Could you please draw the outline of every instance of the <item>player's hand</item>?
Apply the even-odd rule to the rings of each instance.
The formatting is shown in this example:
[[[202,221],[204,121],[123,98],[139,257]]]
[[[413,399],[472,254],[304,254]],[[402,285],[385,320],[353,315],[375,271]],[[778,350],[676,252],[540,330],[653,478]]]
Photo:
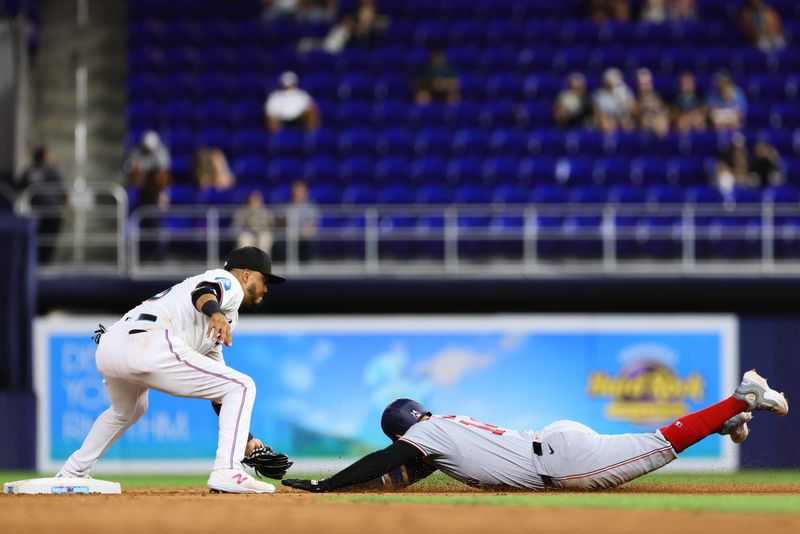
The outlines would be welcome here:
[[[215,313],[210,317],[209,326],[206,334],[214,343],[223,343],[227,346],[232,346],[231,328],[226,316],[222,313]]]
[[[305,491],[318,493],[327,491],[325,487],[324,481],[295,479],[286,479],[282,481],[282,485]]]
[[[256,448],[263,447],[265,446],[261,440],[257,438],[253,438],[247,443],[245,451],[245,456],[249,456]]]

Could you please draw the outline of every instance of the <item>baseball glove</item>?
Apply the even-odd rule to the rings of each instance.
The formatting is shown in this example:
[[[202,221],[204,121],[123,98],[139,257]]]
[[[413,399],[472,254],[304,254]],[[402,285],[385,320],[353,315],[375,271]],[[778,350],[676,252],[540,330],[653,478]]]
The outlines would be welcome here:
[[[253,468],[258,475],[264,477],[274,479],[279,479],[283,478],[287,471],[293,464],[286,454],[276,452],[269,446],[264,446],[255,448],[252,453],[244,457],[243,463]]]

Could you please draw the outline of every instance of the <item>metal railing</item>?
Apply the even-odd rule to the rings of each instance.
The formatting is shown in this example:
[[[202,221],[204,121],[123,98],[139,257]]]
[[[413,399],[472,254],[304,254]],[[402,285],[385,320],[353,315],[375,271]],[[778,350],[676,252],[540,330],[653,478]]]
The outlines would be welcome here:
[[[291,275],[307,276],[436,274],[445,275],[540,275],[573,273],[698,275],[724,273],[767,274],[797,271],[800,266],[800,205],[765,204],[723,205],[684,204],[655,206],[647,204],[468,205],[385,205],[320,207],[319,229],[313,239],[314,255],[310,261],[300,261],[300,231],[286,206],[270,207],[280,224],[271,230],[276,245],[273,252],[281,269]],[[166,273],[183,274],[192,269],[219,267],[227,251],[236,245],[237,230],[229,226],[237,207],[183,206],[162,210],[154,206],[135,209],[129,224],[130,275],[137,276]],[[143,247],[151,247],[148,259],[139,254]]]
[[[125,230],[128,216],[128,197],[123,187],[113,183],[89,183],[71,190],[51,185],[34,185],[25,190],[16,200],[15,209],[19,214],[36,218],[41,221],[50,220],[58,221],[55,232],[38,232],[37,244],[40,254],[43,249],[53,249],[53,257],[39,264],[39,273],[43,275],[80,274],[113,274],[124,276],[128,274],[129,265],[126,256],[127,251]]]

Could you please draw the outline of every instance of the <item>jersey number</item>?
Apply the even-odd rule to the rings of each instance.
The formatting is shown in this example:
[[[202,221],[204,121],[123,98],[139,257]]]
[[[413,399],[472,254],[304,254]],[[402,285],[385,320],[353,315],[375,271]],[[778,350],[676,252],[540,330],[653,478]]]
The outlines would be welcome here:
[[[474,427],[491,432],[495,435],[503,435],[507,430],[493,425],[489,424],[480,422],[473,419],[460,419],[459,422],[465,425]],[[455,419],[455,416],[445,416],[444,419]]]

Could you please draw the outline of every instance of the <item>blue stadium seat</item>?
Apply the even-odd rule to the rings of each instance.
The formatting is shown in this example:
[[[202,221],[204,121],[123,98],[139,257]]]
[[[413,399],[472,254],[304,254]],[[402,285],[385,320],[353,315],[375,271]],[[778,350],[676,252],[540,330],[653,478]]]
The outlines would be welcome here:
[[[305,163],[303,176],[305,181],[312,185],[317,184],[331,184],[338,180],[338,161],[329,155],[318,155],[316,156],[311,156]]]
[[[488,147],[488,135],[484,130],[478,129],[462,129],[453,133],[452,138],[451,151],[453,155],[462,156],[481,157],[485,154]]]
[[[503,100],[516,101],[520,100],[522,95],[523,83],[521,78],[514,74],[504,73],[496,73],[487,79],[485,86],[485,95],[487,99],[496,100]]]
[[[383,204],[414,204],[414,193],[405,185],[391,184],[380,188],[377,195],[377,202]]]
[[[407,76],[396,74],[391,75],[385,75],[375,80],[373,92],[374,98],[379,101],[392,100],[406,101],[410,100],[413,94],[413,89]]]
[[[446,157],[450,155],[451,136],[447,131],[439,128],[431,127],[433,128],[421,129],[415,138],[414,145],[414,152],[419,156],[439,156]]]
[[[492,132],[489,139],[489,153],[494,156],[524,157],[527,153],[527,139],[525,135],[517,130],[513,129],[499,129]]]
[[[192,102],[188,100],[171,100],[161,106],[158,115],[158,121],[162,128],[193,127],[194,119],[195,108]]]
[[[451,189],[441,184],[429,184],[423,185],[417,188],[415,196],[415,202],[419,204],[438,205],[444,205],[452,203],[454,200],[454,195]]]
[[[512,204],[526,204],[529,200],[529,193],[523,188],[517,185],[505,183],[506,184],[499,185],[493,188],[492,197],[492,203],[501,205]]]
[[[372,111],[371,107],[368,103],[361,101],[345,101],[338,105],[336,113],[336,122],[340,128],[348,128],[359,127],[364,128],[370,126],[372,121]]]
[[[556,164],[555,175],[556,180],[562,185],[569,187],[589,185],[593,183],[593,164],[591,160],[587,158],[575,157],[573,158],[562,158],[558,160]]]
[[[632,184],[639,186],[648,187],[656,185],[666,184],[668,174],[665,161],[661,158],[655,157],[641,157],[634,159],[631,163],[631,169],[630,180]],[[683,171],[678,171],[679,175],[683,176]],[[678,160],[680,163],[684,160]]]
[[[157,129],[158,121],[159,109],[155,102],[146,100],[135,102],[129,102],[126,112],[127,127],[132,130],[136,130]]]
[[[693,157],[682,157],[680,158],[674,158],[668,161],[666,167],[666,174],[667,182],[673,185],[685,187],[693,185],[700,185],[708,182],[707,175],[706,166],[703,158]]]
[[[397,156],[410,157],[414,152],[414,137],[409,130],[402,128],[390,128],[380,132],[375,139],[374,148],[375,154],[379,156]]]
[[[515,184],[519,183],[518,168],[518,159],[513,157],[503,156],[487,158],[483,163],[482,172],[482,182],[488,185],[511,184]]]
[[[364,184],[354,184],[345,187],[342,197],[342,202],[345,204],[354,204],[359,205],[372,204],[376,203],[378,198],[377,193],[373,186]]]
[[[479,114],[480,110],[476,103],[463,101],[458,104],[449,107],[446,112],[446,124],[453,129],[479,127]]]
[[[480,183],[482,179],[481,168],[481,159],[474,156],[466,155],[451,158],[447,165],[447,182],[455,186],[469,184],[471,185]]]
[[[419,104],[410,106],[407,111],[407,121],[410,126],[414,128],[420,129],[424,128],[437,127],[445,123],[445,120],[447,111],[445,106],[435,103]]]
[[[261,157],[245,157],[234,160],[232,167],[233,174],[237,177],[237,181],[242,184],[264,184],[267,182],[268,166],[266,160]]]
[[[271,156],[276,157],[289,157],[298,158],[303,155],[304,137],[302,133],[293,129],[284,129],[270,135],[268,142],[268,151]]]
[[[198,148],[203,147],[217,148],[227,155],[231,154],[231,134],[229,130],[224,128],[208,128],[210,129],[200,130],[196,135],[195,144]]]
[[[233,158],[239,158],[247,156],[264,156],[268,153],[269,139],[269,135],[262,129],[246,129],[244,130],[239,130],[233,137],[231,145],[231,150]]]
[[[555,158],[545,157],[529,157],[521,160],[518,169],[518,174],[521,185],[551,185],[555,184],[555,180],[556,162]]]
[[[553,102],[557,96],[558,92],[562,89],[563,83],[560,77],[554,76],[547,74],[532,74],[524,78],[522,90],[525,99],[530,100],[539,100]]]
[[[608,187],[616,185],[623,186],[631,184],[631,163],[628,158],[614,157],[608,157],[600,158],[595,161],[592,173],[594,183]]]
[[[408,114],[408,107],[405,102],[392,100],[379,102],[372,107],[371,120],[373,126],[379,129],[394,127],[405,125]]]
[[[446,183],[447,173],[446,162],[440,157],[433,156],[431,157],[424,157],[418,158],[412,163],[411,172],[411,181],[415,184],[442,184]]]
[[[144,73],[146,74],[133,74],[128,78],[127,85],[127,95],[129,103],[132,102],[152,99],[157,101],[164,93],[164,87],[159,76]]]
[[[343,101],[352,100],[359,100],[366,101],[372,99],[375,85],[375,81],[372,77],[361,74],[350,74],[343,77],[339,83],[337,93],[339,99]]]
[[[382,184],[408,184],[411,171],[411,167],[408,159],[400,156],[389,156],[378,160],[375,166],[375,177],[376,181]]]
[[[336,132],[325,128],[324,128],[305,133],[304,148],[305,154],[312,157],[319,156],[334,156],[338,154],[338,138]]]
[[[297,180],[302,178],[304,171],[303,166],[299,160],[294,158],[277,158],[270,161],[267,168],[267,177],[270,184],[275,185],[288,185]]]
[[[341,184],[366,184],[375,182],[375,169],[374,162],[371,158],[361,155],[350,157],[341,160],[338,166],[338,179]]]
[[[362,156],[372,156],[374,145],[374,132],[365,128],[350,128],[352,129],[341,130],[338,139],[338,154],[343,157]]]
[[[564,132],[560,130],[551,129],[533,130],[528,136],[527,149],[529,154],[553,158],[561,156],[567,153],[567,141]]]
[[[165,145],[169,148],[170,154],[173,158],[177,156],[186,156],[191,157],[195,149],[195,137],[192,130],[187,128],[172,128],[163,132],[161,137]]]
[[[229,123],[233,129],[254,128],[264,128],[264,114],[263,101],[251,100],[243,100],[233,104],[231,108],[231,113]]]

